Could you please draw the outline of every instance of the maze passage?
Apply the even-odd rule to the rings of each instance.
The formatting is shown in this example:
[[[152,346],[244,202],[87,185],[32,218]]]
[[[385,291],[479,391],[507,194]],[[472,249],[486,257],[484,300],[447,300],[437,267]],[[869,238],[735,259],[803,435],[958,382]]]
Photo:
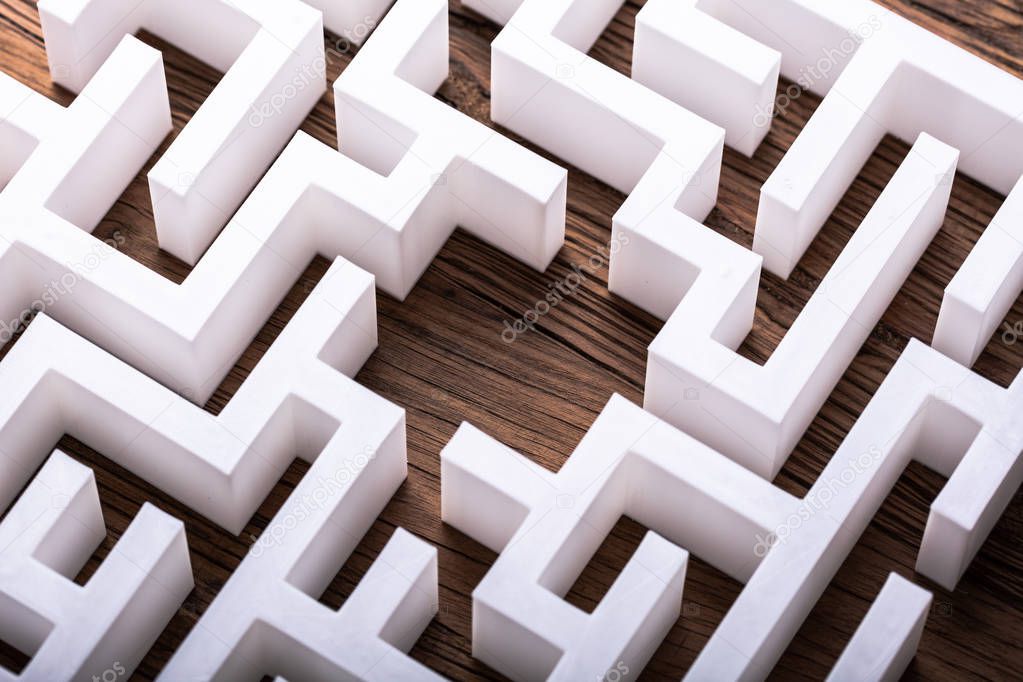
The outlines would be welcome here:
[[[153,214],[161,248],[194,265],[322,95],[325,72],[322,20],[318,12],[298,0],[268,3],[251,0],[192,0],[170,3],[159,0],[41,0],[39,9],[53,81],[80,93],[126,35],[131,36],[143,28],[172,42],[224,72],[222,80],[148,174]],[[263,101],[273,105],[275,113],[253,124],[252,108]],[[124,120],[129,133],[137,130],[132,121]],[[285,91],[288,97],[275,97]]]
[[[1023,378],[1007,390],[994,385],[914,339],[806,496],[798,499],[619,396],[613,397],[566,464],[554,475],[465,423],[441,454],[443,519],[501,555],[473,593],[474,655],[515,680],[601,677],[621,660],[631,670],[641,669],[680,613],[687,550],[746,585],[686,676],[690,679],[762,679],[769,672],[912,458],[949,478],[931,509],[917,561],[917,572],[952,590],[1022,480],[1023,434],[1016,423],[1023,405]],[[561,599],[619,517],[625,514],[652,529],[618,579],[591,615]],[[850,656],[882,657],[889,641],[875,642],[864,635],[851,644]],[[904,615],[883,606],[866,627],[875,626],[884,613]],[[842,670],[859,669],[862,661],[844,661]]]
[[[540,270],[546,267],[564,240],[566,171],[428,97],[399,76],[406,75],[420,86],[436,88],[446,73],[448,49],[445,2],[399,2],[339,82],[338,110],[350,111],[344,92],[370,81],[385,101],[372,101],[339,119],[342,130],[352,115],[406,139],[408,152],[391,171],[365,166],[302,133],[297,134],[182,284],[176,285],[116,250],[96,258],[97,241],[77,226],[92,229],[169,127],[159,54],[126,37],[96,87],[66,112],[71,118],[40,143],[0,197],[0,319],[17,321],[51,283],[69,281],[75,285],[46,311],[73,330],[198,404],[204,403],[314,255],[343,256],[376,275],[380,288],[403,299],[458,224]],[[132,155],[117,156],[113,181],[94,193],[85,182],[107,174],[105,149],[123,142]],[[422,112],[423,102],[436,106],[422,128],[394,129],[414,111]],[[393,74],[407,62],[431,69]],[[139,63],[147,65],[146,80],[137,86]]]
[[[51,680],[89,679],[109,669],[119,669],[123,675],[132,671],[194,586],[182,522],[146,503],[100,566],[83,586],[72,581],[107,533],[92,471],[55,450],[0,525],[0,636],[34,656],[18,677],[0,667],[0,679]]]
[[[669,322],[650,350],[644,407],[696,435],[768,478],[774,477],[942,222],[955,167],[1007,192],[1023,173],[1022,157],[1001,152],[1023,147],[1023,83],[871,3],[849,3],[841,8],[788,1],[760,21],[764,9],[750,2],[742,27],[759,26],[754,36],[784,53],[782,73],[796,78],[808,56],[825,52],[815,43],[822,36],[855,36],[848,54],[835,58],[836,76],[816,86],[829,94],[762,188],[752,254],[699,225],[716,202],[723,131],[585,55],[620,3],[571,1],[469,2],[475,9],[508,25],[493,44],[493,118],[630,195],[614,218],[615,234],[628,233],[632,246],[613,255],[608,288]],[[786,278],[886,131],[918,142],[821,288],[763,371],[733,353],[751,328],[761,265]],[[690,3],[677,3],[667,15],[662,3],[650,3],[636,20],[641,27],[658,15],[667,28],[658,33],[656,48],[648,44],[655,32],[638,30],[636,50],[647,52],[637,65],[645,72],[652,53],[661,57],[661,80],[677,91],[700,92],[686,74],[704,71],[709,58],[733,74],[749,72],[753,63],[773,73],[773,58],[719,22],[711,22],[714,32],[730,37],[724,44],[700,43],[711,55],[693,46],[694,33],[710,19]],[[935,114],[946,100],[970,120],[990,122],[990,139]],[[682,99],[717,97],[735,107],[744,101],[739,83],[726,79],[720,88]],[[991,332],[991,324],[973,316],[945,335],[954,338]],[[912,227],[916,215],[927,231],[901,241],[888,226]],[[803,329],[825,341],[806,358],[808,342],[797,340]],[[1020,292],[1009,282],[1000,300],[1007,302]],[[962,150],[949,165],[946,144]],[[689,345],[681,334],[702,337],[698,345]],[[599,137],[612,143],[595,148],[588,140]],[[879,234],[892,241],[886,250],[876,242]]]
[[[14,349],[0,364],[0,379],[6,389],[0,397],[0,433],[5,457],[0,458],[0,507],[7,505],[63,433],[70,434],[237,535],[292,460],[299,456],[311,462],[328,447],[359,450],[372,435],[381,445],[390,431],[375,434],[368,426],[377,398],[350,379],[376,347],[376,312],[372,277],[344,260],[338,259],[219,416],[214,417],[43,315],[36,318]]]
[[[631,245],[614,256],[611,268],[613,281],[657,290],[663,284],[649,273],[651,261],[689,283],[685,291],[674,290],[676,307],[649,349],[644,407],[686,430],[769,480],[775,477],[942,224],[959,152],[923,133],[767,362],[761,366],[735,352],[752,327],[761,265],[760,258],[724,236],[706,228],[666,205],[642,217],[649,195],[636,191],[618,213],[614,232]],[[665,169],[654,167],[647,176]]]

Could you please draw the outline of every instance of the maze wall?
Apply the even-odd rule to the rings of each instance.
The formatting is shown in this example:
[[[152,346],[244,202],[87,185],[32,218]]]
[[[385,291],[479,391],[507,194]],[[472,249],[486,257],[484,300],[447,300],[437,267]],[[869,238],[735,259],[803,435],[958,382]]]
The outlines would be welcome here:
[[[880,7],[789,2],[768,17],[756,2],[621,2],[401,0],[381,19],[387,2],[330,0],[268,3],[47,2],[3,4],[0,238],[0,678],[310,679],[540,679],[890,679],[1012,678],[1023,663],[1019,483],[1023,261],[1019,247],[1023,164],[1023,43],[1020,14],[998,3]]]

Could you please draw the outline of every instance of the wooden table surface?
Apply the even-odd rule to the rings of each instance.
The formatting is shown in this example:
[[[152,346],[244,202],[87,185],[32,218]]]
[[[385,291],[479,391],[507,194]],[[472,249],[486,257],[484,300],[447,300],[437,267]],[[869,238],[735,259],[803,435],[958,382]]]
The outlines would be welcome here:
[[[564,462],[613,392],[642,405],[646,349],[661,323],[607,291],[604,267],[530,332],[509,345],[501,341],[501,330],[540,300],[548,287],[609,242],[611,217],[625,197],[576,169],[570,169],[566,244],[547,273],[538,273],[458,230],[404,303],[378,291],[380,346],[357,377],[362,384],[407,409],[409,476],[323,597],[322,602],[338,608],[399,524],[439,548],[440,609],[411,654],[448,678],[469,679],[502,677],[471,657],[471,593],[496,555],[440,521],[439,452],[464,419],[554,471]],[[774,670],[777,679],[823,679],[892,570],[934,591],[935,600],[918,653],[907,674],[910,679],[1019,678],[1023,675],[1023,551],[1023,496],[1018,493],[952,594],[913,572],[928,509],[945,479],[915,463],[902,477]],[[1004,198],[968,178],[957,175],[945,224],[775,481],[789,493],[807,491],[912,336],[930,342],[944,288]],[[59,446],[95,470],[109,535],[77,579],[88,579],[146,500],[185,521],[196,587],[135,673],[137,677],[153,678],[187,634],[308,467],[296,461],[239,537],[233,536],[67,436]],[[909,149],[889,136],[879,146],[788,281],[763,274],[754,328],[739,352],[761,363],[769,356]],[[1016,75],[1023,77],[1023,3],[1019,0],[888,0],[885,5]],[[806,93],[785,110],[752,160],[726,149],[718,204],[707,225],[746,246],[751,246],[759,189],[820,100]],[[642,674],[649,679],[680,679],[736,597],[741,585],[693,557],[685,587],[683,614]],[[499,28],[451,1],[451,73],[437,97],[482,122],[489,123],[489,45]],[[0,69],[65,105],[73,96],[50,83],[35,2],[0,0]],[[188,275],[188,266],[158,250],[145,175],[147,165],[95,233],[99,238],[116,238],[124,252],[176,282]],[[152,35],[140,37],[163,51],[176,135],[215,85],[221,74]],[[638,544],[645,529],[623,517],[571,590],[568,601],[591,611]],[[327,260],[314,260],[206,407],[215,414],[224,406],[326,269]],[[629,69],[636,2],[629,1],[592,51],[592,56],[626,74]],[[1006,387],[1023,365],[1023,343],[1012,345],[996,334],[975,367],[980,374]],[[332,96],[326,93],[302,128],[329,145],[336,141]],[[351,58],[336,52],[336,36],[327,36],[331,82]],[[0,665],[17,666],[20,654],[3,645]],[[1023,301],[1017,300],[1006,322],[1023,321]]]

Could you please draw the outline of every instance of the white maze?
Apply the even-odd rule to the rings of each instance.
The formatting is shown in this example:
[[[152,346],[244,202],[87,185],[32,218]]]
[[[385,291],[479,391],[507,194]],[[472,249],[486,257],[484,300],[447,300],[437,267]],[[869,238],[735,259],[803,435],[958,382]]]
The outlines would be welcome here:
[[[567,172],[434,100],[416,87],[437,88],[446,73],[448,49],[445,2],[399,2],[336,85],[342,138],[349,118],[377,126],[409,145],[404,158],[395,158],[391,147],[385,156],[397,164],[388,172],[376,165],[381,157],[370,155],[366,165],[298,132],[180,286],[118,252],[107,253],[93,266],[99,242],[89,234],[169,129],[169,113],[159,53],[127,36],[69,109],[48,112],[52,122],[0,196],[0,320],[17,320],[52,283],[66,283],[71,291],[46,309],[52,317],[157,380],[200,404],[205,402],[314,255],[342,256],[375,274],[380,288],[403,299],[458,224],[532,266],[544,270],[563,242]],[[367,80],[381,95],[369,104],[353,108],[347,92],[365,92]],[[26,87],[8,84],[16,110],[21,100],[47,110]],[[4,134],[23,137],[32,132],[20,116],[4,123]],[[94,177],[111,177],[100,189],[89,184]],[[413,112],[431,109],[436,108],[412,121]],[[110,148],[122,150],[111,160]]]
[[[30,680],[89,679],[117,666],[126,671],[133,670],[194,586],[183,523],[146,503],[84,587],[72,581],[107,533],[92,471],[56,450],[2,521],[0,528],[0,636],[34,656],[19,677]],[[0,667],[0,680],[19,679]]]
[[[764,679],[911,459],[915,459],[949,478],[931,508],[916,566],[919,573],[952,590],[1021,482],[1023,379],[1005,391],[914,339],[807,495],[797,499],[687,434],[615,395],[557,475],[504,447],[470,425],[463,425],[441,455],[443,519],[501,555],[473,594],[474,655],[513,679],[583,679],[603,676],[621,661],[631,670],[641,669],[679,615],[688,551],[746,585],[686,676],[691,680]],[[623,513],[650,528],[646,538],[592,615],[561,599]],[[918,590],[898,589],[883,595],[864,627],[915,613],[911,620],[891,629],[900,636],[899,646],[915,650],[922,598]],[[834,675],[849,680],[842,671],[862,670],[867,658],[882,660],[893,639],[877,640],[858,632]],[[884,668],[908,663],[910,656],[900,651]]]
[[[585,55],[621,2],[574,0],[467,0],[467,5],[507,25],[492,46],[493,119],[630,195],[614,218],[614,233],[630,235],[630,246],[611,258],[610,289],[669,322],[650,349],[644,406],[770,479],[776,474],[941,223],[954,169],[959,169],[1002,192],[1009,192],[1023,173],[1023,149],[1023,82],[869,2],[830,3],[795,0],[769,4],[740,0],[727,16],[741,19],[739,29],[783,53],[781,73],[799,80],[809,58],[835,61],[829,79],[810,83],[827,96],[762,189],[752,253],[699,224],[715,204],[723,142],[742,131],[726,130]],[[751,327],[761,266],[787,277],[883,135],[889,131],[915,144],[900,170],[782,344],[762,368],[734,353]],[[772,53],[699,10],[704,3],[675,2],[668,17],[645,17],[661,31],[637,30],[636,53],[661,50],[657,83],[676,79],[665,95],[684,89],[746,107],[748,128],[766,125],[746,99],[751,74],[777,82]],[[992,318],[1000,319],[1022,288],[1009,278],[972,295]],[[958,327],[945,336],[989,337],[993,322],[950,312]],[[999,262],[998,270],[1015,272],[1016,260],[999,253],[996,238],[978,245],[975,258]],[[708,60],[729,74],[711,88],[689,87],[689,73],[701,73]],[[1013,233],[1012,220],[995,221],[988,231]],[[683,102],[710,116],[713,105],[685,98]],[[656,0],[641,12],[665,12]]]
[[[260,679],[265,673],[295,679],[404,679],[432,677],[432,673],[404,655],[437,611],[437,550],[399,528],[341,611],[334,612],[317,601],[406,475],[405,412],[340,374],[323,372],[317,381],[313,368],[292,368],[305,394],[292,397],[308,412],[302,423],[291,424],[285,435],[295,438],[326,441],[311,468],[191,633],[161,676],[168,681],[200,679]],[[327,275],[300,311],[304,322],[294,326],[300,335],[313,338],[314,357],[321,362],[343,349],[346,339],[337,335],[330,313],[354,288],[348,281]],[[328,415],[312,406],[342,394],[347,413]],[[375,307],[370,288],[370,326],[375,329]],[[261,500],[269,487],[259,489]]]
[[[169,3],[158,0],[44,0],[38,4],[53,80],[80,94],[124,37],[145,28],[198,57],[226,74],[148,176],[160,246],[192,265],[196,262],[287,142],[321,95],[324,76],[323,22],[319,13],[297,0],[271,3],[248,0],[190,0],[185,3]],[[269,116],[257,127],[250,124],[252,104],[270,100],[300,75],[307,81],[303,87],[293,87],[295,95],[283,100],[275,116]],[[151,115],[156,122],[162,92],[150,92],[151,98],[137,104],[139,116]],[[137,129],[129,122],[127,134]]]
[[[630,241],[611,258],[610,290],[667,321],[650,348],[643,409],[615,395],[556,475],[465,423],[440,454],[442,519],[499,554],[473,594],[472,654],[512,680],[609,678],[623,669],[639,673],[680,615],[690,552],[745,585],[686,677],[695,680],[764,679],[769,673],[909,462],[916,459],[948,479],[929,511],[915,571],[952,591],[1023,481],[1023,377],[1004,390],[969,370],[1023,287],[1023,83],[871,2],[648,0],[637,17],[631,79],[586,56],[622,0],[462,0],[504,28],[492,45],[492,120],[628,195],[609,228]],[[131,674],[194,586],[184,525],[148,502],[84,586],[74,580],[106,533],[93,472],[54,448],[68,433],[228,531],[238,535],[295,456],[312,466],[175,653],[161,680],[323,679],[408,680],[440,677],[407,655],[438,610],[438,550],[400,527],[339,611],[318,599],[407,475],[405,412],[351,379],[377,346],[375,287],[404,300],[457,226],[535,269],[545,270],[565,241],[567,171],[433,97],[449,73],[447,0],[41,0],[39,9],[52,78],[78,95],[66,109],[0,73],[0,345],[38,312],[0,366],[0,638],[32,657],[19,676],[0,668],[0,680],[97,679]],[[770,483],[941,226],[957,170],[1008,197],[946,290],[931,347],[913,339],[805,498],[797,498]],[[751,328],[762,268],[787,278],[885,133],[913,146],[768,363],[759,366],[735,353]],[[133,36],[149,30],[225,73],[218,85],[147,175],[160,247],[195,267],[179,286],[90,234],[173,128],[161,55]],[[762,189],[752,251],[700,224],[715,205],[724,144],[751,156],[768,133],[781,76],[824,99]],[[926,629],[931,592],[893,573],[832,669],[832,681],[897,679],[908,666]],[[219,416],[200,409],[316,254],[334,263]],[[589,615],[562,599],[622,514],[648,526],[648,534],[595,611]],[[338,150],[296,130],[327,89],[324,27],[359,52],[334,83]]]
[[[339,258],[331,268],[220,415],[216,418],[42,314],[37,318],[0,366],[0,379],[6,389],[0,397],[0,436],[5,456],[0,461],[0,507],[7,504],[66,432],[175,497],[231,532],[238,534],[296,455],[311,462],[332,446],[358,451],[356,423],[366,418],[365,409],[376,397],[350,380],[376,347],[376,311],[372,276]]]

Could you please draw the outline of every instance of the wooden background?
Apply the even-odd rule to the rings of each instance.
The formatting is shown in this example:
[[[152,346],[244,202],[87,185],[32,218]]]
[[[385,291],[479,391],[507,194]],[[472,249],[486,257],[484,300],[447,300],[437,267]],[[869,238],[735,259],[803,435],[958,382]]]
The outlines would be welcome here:
[[[610,218],[625,197],[578,171],[570,169],[567,243],[547,273],[534,272],[459,230],[403,304],[378,291],[380,344],[357,380],[408,410],[409,477],[321,600],[339,607],[398,524],[436,545],[440,553],[440,610],[411,654],[444,675],[458,679],[501,678],[471,656],[471,593],[496,556],[439,520],[439,452],[463,419],[555,471],[565,460],[614,391],[641,405],[647,347],[661,324],[606,290],[606,268],[510,347],[500,340],[503,321],[517,319],[556,281],[610,240]],[[914,563],[929,505],[945,481],[916,463],[908,469],[783,656],[773,674],[779,679],[823,679],[892,569],[935,591],[935,602],[917,657],[908,672],[909,679],[1020,678],[1023,667],[1023,554],[1018,541],[1023,525],[1023,495],[1017,495],[953,594],[914,574]],[[1003,198],[958,175],[944,226],[776,480],[789,493],[805,493],[912,336],[930,341],[943,290]],[[78,579],[86,580],[147,499],[186,522],[196,587],[135,674],[150,679],[161,669],[308,467],[296,461],[240,536],[233,537],[93,451],[66,437],[60,446],[96,470],[109,535]],[[889,138],[883,141],[788,281],[764,274],[754,328],[740,352],[759,361],[766,360],[909,149],[905,143]],[[1018,76],[1023,76],[1023,3],[1018,0],[888,0],[885,5]],[[752,160],[726,149],[719,201],[707,224],[743,245],[751,246],[759,188],[820,101],[807,93],[788,107]],[[735,598],[741,586],[693,557],[685,589],[684,613],[643,674],[650,679],[680,679]],[[451,1],[451,74],[438,97],[468,115],[489,124],[489,45],[498,28]],[[0,69],[66,105],[72,95],[50,84],[35,3],[28,0],[0,0]],[[157,249],[145,168],[96,233],[100,239],[121,233],[124,252],[178,282],[187,275],[189,267]],[[142,39],[163,51],[177,133],[220,78],[220,74],[157,38],[143,34]],[[644,528],[623,518],[570,592],[569,601],[591,610],[638,544]],[[327,267],[326,260],[317,258],[206,407],[213,413],[222,408]],[[591,54],[625,74],[629,71],[634,15],[642,3],[628,2]],[[1005,387],[1023,364],[1023,345],[1006,344],[997,333],[975,369]],[[330,145],[335,139],[332,95],[326,94],[302,128]],[[4,645],[0,665],[17,668],[25,658]],[[331,59],[327,75],[333,81],[351,55]],[[1023,301],[1017,301],[1006,321],[1023,321]]]

